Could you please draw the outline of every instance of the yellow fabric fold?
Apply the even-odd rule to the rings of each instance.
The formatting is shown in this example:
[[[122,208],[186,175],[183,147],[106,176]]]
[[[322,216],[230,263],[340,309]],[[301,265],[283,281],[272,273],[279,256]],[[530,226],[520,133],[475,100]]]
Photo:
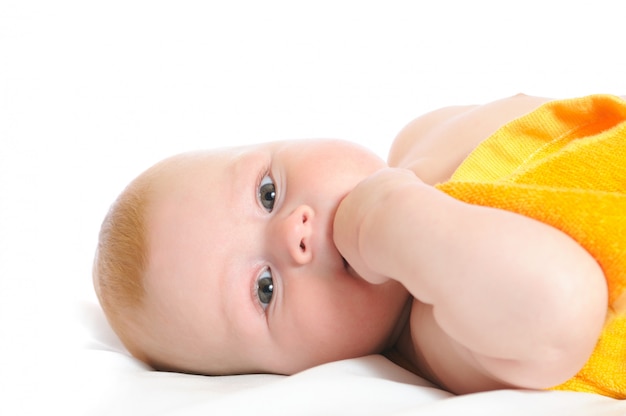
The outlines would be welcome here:
[[[609,290],[609,306],[605,326],[592,356],[576,376],[554,389],[591,392],[622,399],[626,398],[626,101],[614,96],[596,95],[576,99],[553,101],[504,126],[475,149],[455,172],[451,179],[436,187],[452,196],[469,203],[500,208],[533,218],[558,228],[572,237],[595,257],[605,273]]]

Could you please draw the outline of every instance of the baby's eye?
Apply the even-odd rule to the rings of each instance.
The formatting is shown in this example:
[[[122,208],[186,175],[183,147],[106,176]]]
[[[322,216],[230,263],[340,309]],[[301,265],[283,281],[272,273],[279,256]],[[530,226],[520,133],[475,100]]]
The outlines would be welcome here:
[[[268,306],[272,299],[273,292],[274,288],[271,270],[268,268],[262,272],[257,281],[256,286],[256,290],[258,298],[264,310]]]
[[[276,196],[276,192],[275,185],[272,179],[269,175],[263,177],[259,186],[259,194],[258,192],[259,199],[262,205],[268,212],[272,212]]]

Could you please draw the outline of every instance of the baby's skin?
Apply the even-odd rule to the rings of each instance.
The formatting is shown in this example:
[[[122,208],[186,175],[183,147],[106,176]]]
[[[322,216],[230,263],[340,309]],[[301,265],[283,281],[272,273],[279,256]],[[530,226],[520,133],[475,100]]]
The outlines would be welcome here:
[[[409,362],[406,366],[456,394],[511,387],[548,388],[575,376],[591,354],[603,325],[607,306],[607,288],[603,272],[593,257],[569,236],[545,224],[511,212],[461,203],[429,186],[446,180],[474,148],[504,124],[531,111],[550,99],[518,95],[481,106],[444,108],[416,119],[399,134],[390,152],[389,165],[396,167],[381,170],[360,183],[341,203],[334,222],[334,242],[342,254],[361,277],[373,283],[383,283],[392,280],[402,283],[414,297],[408,325],[396,343],[398,355]]]
[[[310,140],[282,142],[177,155],[156,165],[149,171],[152,178],[146,224],[148,246],[143,284],[144,294],[130,330],[120,337],[132,353],[156,368],[206,374],[265,372],[291,374],[325,362],[384,352],[397,363],[457,394],[511,387],[546,388],[568,380],[583,366],[593,349],[604,322],[607,304],[607,289],[603,273],[593,257],[567,235],[547,225],[510,212],[466,204],[437,191],[432,185],[447,180],[472,150],[499,127],[550,100],[520,95],[479,106],[448,107],[419,117],[401,131],[391,147],[387,163],[359,145],[337,140]]]

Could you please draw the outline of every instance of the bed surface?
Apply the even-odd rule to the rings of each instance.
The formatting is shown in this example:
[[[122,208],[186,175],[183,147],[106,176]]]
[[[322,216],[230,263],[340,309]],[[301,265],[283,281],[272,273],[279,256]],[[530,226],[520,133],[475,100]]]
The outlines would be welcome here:
[[[91,374],[106,374],[99,382],[103,390],[107,391],[107,400],[92,403],[93,414],[174,414],[189,415],[203,414],[318,415],[322,414],[397,415],[419,414],[424,415],[552,415],[558,414],[577,415],[601,414],[606,415],[623,415],[626,408],[624,403],[594,395],[563,392],[500,391],[458,397],[433,387],[430,383],[392,363],[380,355],[376,355],[326,364],[289,377],[273,375],[250,375],[219,377],[208,377],[151,371],[127,356],[121,347],[117,345],[94,305],[84,305],[86,314],[90,314],[95,322],[88,327],[97,329],[85,354],[86,365],[92,366]]]
[[[415,116],[445,105],[480,103],[518,93],[564,97],[600,92],[626,94],[625,57],[615,53],[623,36],[621,15],[599,1],[593,10],[572,4],[565,19],[554,19],[560,8],[543,2],[524,1],[524,10],[513,11],[497,2],[382,2],[320,1],[307,7],[288,1],[170,2],[112,0],[108,2],[7,0],[0,3],[0,393],[0,414],[133,415],[281,414],[436,415],[625,415],[626,403],[585,393],[501,391],[457,397],[440,390],[378,355],[331,363],[288,377],[269,375],[210,377],[154,372],[130,357],[107,325],[91,287],[91,266],[99,225],[109,205],[130,179],[161,158],[186,150],[290,138],[337,137],[360,142],[384,157],[395,134]],[[557,49],[545,41],[556,32],[569,34]],[[571,58],[583,52],[588,59],[571,66]],[[579,22],[585,22],[586,31],[578,31]]]

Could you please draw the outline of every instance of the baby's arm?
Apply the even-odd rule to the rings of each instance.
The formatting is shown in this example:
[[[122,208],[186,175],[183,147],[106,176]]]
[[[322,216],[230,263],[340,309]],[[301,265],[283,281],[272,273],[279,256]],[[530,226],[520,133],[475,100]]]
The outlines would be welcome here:
[[[362,182],[340,205],[335,219],[334,236],[338,248],[357,273],[373,283],[379,283],[389,278],[399,281],[421,302],[432,306],[435,322],[449,337],[466,348],[471,358],[486,376],[502,383],[531,388],[543,388],[560,383],[574,375],[586,361],[594,347],[605,318],[607,291],[604,276],[596,261],[570,237],[547,225],[520,215],[496,209],[471,205],[458,201],[422,182],[409,170],[385,169]]]

